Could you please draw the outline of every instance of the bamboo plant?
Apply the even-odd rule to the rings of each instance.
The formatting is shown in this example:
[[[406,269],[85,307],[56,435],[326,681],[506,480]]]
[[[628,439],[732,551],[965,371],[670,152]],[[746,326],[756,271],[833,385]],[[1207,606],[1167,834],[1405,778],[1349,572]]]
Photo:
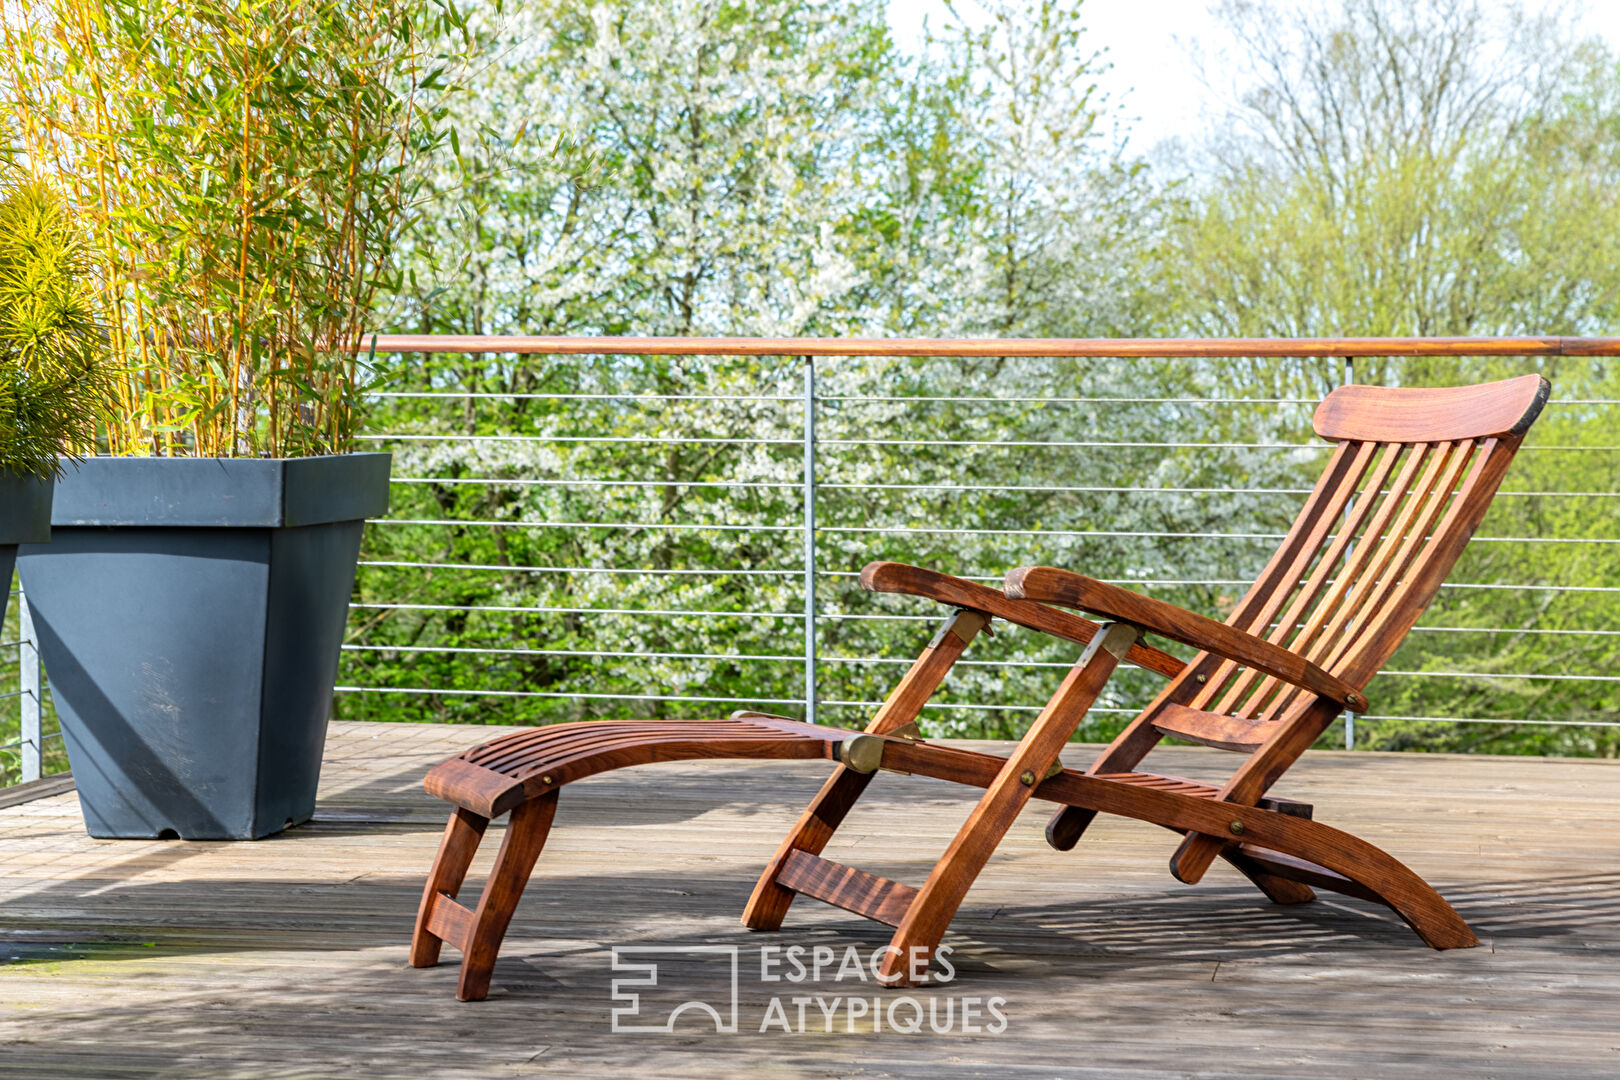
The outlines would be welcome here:
[[[41,0],[0,6],[0,92],[33,172],[61,178],[91,235],[109,346],[118,370],[106,448],[113,454],[286,457],[345,452],[353,445],[363,373],[358,346],[378,293],[393,286],[392,251],[415,209],[414,157],[440,140],[443,44],[466,27],[450,0]]]
[[[61,457],[77,458],[95,446],[96,425],[105,408],[109,374],[104,355],[105,334],[97,319],[83,237],[57,193],[42,183],[0,175],[0,473],[51,479],[59,473]]]

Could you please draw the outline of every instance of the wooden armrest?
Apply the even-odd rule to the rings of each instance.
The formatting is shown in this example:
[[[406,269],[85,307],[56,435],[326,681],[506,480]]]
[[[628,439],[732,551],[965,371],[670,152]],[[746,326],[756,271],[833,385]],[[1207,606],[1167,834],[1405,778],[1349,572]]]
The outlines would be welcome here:
[[[1048,567],[1026,567],[1012,571],[1005,577],[1005,596],[1072,607],[1130,623],[1157,634],[1244,665],[1292,685],[1342,703],[1357,712],[1367,712],[1367,701],[1357,690],[1298,654],[1228,625],[1152,598],[1071,572]]]
[[[894,562],[873,562],[863,568],[860,577],[861,586],[869,591],[917,595],[955,607],[970,609],[1031,629],[1083,644],[1089,642],[1100,628],[1089,620],[1033,602],[1008,598],[1002,591],[935,571]],[[1133,645],[1124,657],[1127,661],[1170,678],[1178,675],[1186,667],[1183,662],[1157,649],[1139,643]]]

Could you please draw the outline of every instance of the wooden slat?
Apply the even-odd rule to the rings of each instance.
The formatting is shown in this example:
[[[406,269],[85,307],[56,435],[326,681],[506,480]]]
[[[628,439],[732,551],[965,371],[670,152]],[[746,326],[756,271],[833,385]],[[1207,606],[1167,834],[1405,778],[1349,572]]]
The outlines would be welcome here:
[[[1344,511],[1344,516],[1307,581],[1277,620],[1267,639],[1305,655],[1310,633],[1308,619],[1313,611],[1318,612],[1333,605],[1339,580],[1345,577],[1340,566],[1349,547],[1360,535],[1368,518],[1379,504],[1379,495],[1402,455],[1403,447],[1364,444],[1365,448],[1381,453],[1378,462],[1365,477],[1362,498]],[[1254,718],[1271,719],[1277,715],[1274,711],[1261,712],[1281,683],[1274,678],[1266,676],[1243,706],[1241,715]],[[1264,633],[1264,626],[1250,625],[1251,632]],[[1255,675],[1246,671],[1245,678]]]
[[[480,745],[430,771],[423,784],[429,793],[487,817],[496,817],[531,798],[553,792],[574,781],[608,770],[636,765],[707,757],[797,759],[834,757],[838,741],[854,733],[774,717],[739,714],[732,719],[712,721],[585,721],[517,731]]]
[[[1399,603],[1375,626],[1364,626],[1356,635],[1356,650],[1340,665],[1348,678],[1362,683],[1370,679],[1390,657],[1434,597],[1487,510],[1518,447],[1517,440],[1485,440],[1464,483],[1446,509],[1445,515],[1403,582]]]
[[[1343,487],[1354,488],[1365,471],[1366,461],[1357,447],[1342,443],[1335,451],[1284,540],[1226,622],[1233,627],[1262,635],[1302,578],[1327,535],[1338,525],[1339,511],[1346,496]],[[1250,681],[1235,661],[1223,658],[1218,668],[1189,704],[1207,709],[1221,696],[1213,711],[1229,711],[1241,698]]]
[[[915,888],[799,850],[791,852],[777,878],[779,884],[798,893],[809,896],[884,924],[898,927],[918,893]]]
[[[1430,447],[1423,443],[1413,448],[1413,460],[1423,457],[1423,466],[1410,489],[1398,483],[1385,498],[1385,506],[1396,513],[1386,532],[1369,529],[1360,546],[1372,552],[1372,557],[1358,570],[1347,569],[1341,574],[1353,584],[1324,626],[1323,631],[1312,645],[1313,623],[1308,623],[1300,632],[1292,648],[1329,669],[1341,651],[1327,651],[1348,643],[1350,635],[1342,633],[1347,627],[1374,624],[1393,613],[1379,603],[1393,583],[1398,581],[1455,486],[1456,478],[1472,451],[1472,443],[1439,442]],[[1289,706],[1308,699],[1295,689],[1284,687],[1273,698],[1271,691],[1278,688],[1274,680],[1255,694],[1256,699],[1271,699],[1258,714],[1259,719],[1281,719]],[[1412,471],[1402,469],[1402,480],[1410,478]],[[1381,510],[1377,522],[1386,520]]]
[[[1269,732],[1269,727],[1260,721],[1244,717],[1224,715],[1172,704],[1159,711],[1153,722],[1155,727],[1166,734],[1216,748],[1241,752],[1251,752],[1263,744]]]
[[[1155,773],[1109,773],[1092,771],[1088,774],[1099,779],[1140,786],[1158,788],[1212,799],[1218,797],[1219,789],[1211,785],[1178,777]],[[1313,806],[1307,803],[1275,796],[1267,796],[1256,803],[1259,807],[1292,816],[1309,819],[1313,818]]]
[[[1428,444],[1420,443],[1409,447],[1387,446],[1362,499],[1342,529],[1346,537],[1359,534],[1359,541],[1341,566],[1337,566],[1333,581],[1310,612],[1292,613],[1289,623],[1304,619],[1290,641],[1290,647],[1309,656],[1311,644],[1331,618],[1339,611],[1350,590],[1358,585],[1379,544],[1429,451]],[[1392,483],[1389,479],[1391,470],[1399,463],[1399,469]],[[1373,510],[1371,521],[1366,521],[1368,510]],[[1263,687],[1257,697],[1265,697]]]
[[[1310,653],[1330,666],[1338,666],[1345,658],[1354,654],[1356,642],[1408,611],[1409,570],[1426,544],[1444,540],[1446,531],[1435,528],[1452,503],[1457,487],[1474,455],[1475,445],[1467,441],[1451,445],[1449,457],[1413,491],[1388,541],[1391,547],[1400,542],[1392,557],[1382,554],[1345,603],[1342,617],[1337,617]],[[1348,625],[1356,626],[1353,635],[1340,632]],[[1428,604],[1426,599],[1416,612]]]

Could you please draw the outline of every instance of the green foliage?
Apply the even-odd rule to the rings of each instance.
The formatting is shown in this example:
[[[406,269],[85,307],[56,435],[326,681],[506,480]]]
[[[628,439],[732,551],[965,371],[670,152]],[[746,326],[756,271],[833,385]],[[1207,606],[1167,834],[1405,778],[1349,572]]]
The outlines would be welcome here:
[[[1083,5],[1040,0],[992,4],[981,29],[947,24],[920,58],[895,50],[876,0],[661,0],[433,9],[297,4],[277,23],[267,7],[108,4],[124,21],[81,25],[69,0],[48,0],[54,23],[8,23],[8,72],[137,73],[81,99],[109,104],[105,160],[132,163],[118,202],[79,191],[124,308],[114,327],[137,373],[114,445],[301,453],[340,445],[357,427],[355,372],[282,343],[353,340],[363,329],[486,334],[1005,336],[1612,333],[1620,284],[1620,77],[1611,56],[1532,19],[1496,31],[1466,0],[1346,0],[1334,8],[1228,4],[1251,62],[1227,133],[1187,158],[1143,163],[1104,143]],[[1620,717],[1620,559],[1613,541],[1620,409],[1620,379],[1609,359],[1184,360],[852,357],[817,361],[821,715],[859,725],[929,637],[940,613],[929,603],[861,593],[853,576],[870,559],[904,560],[993,581],[1017,564],[1048,563],[1119,581],[1195,610],[1224,616],[1260,569],[1326,458],[1310,430],[1311,406],[1346,378],[1390,385],[1447,385],[1542,370],[1556,390],[1490,514],[1430,612],[1368,692],[1377,719],[1357,720],[1357,745],[1382,748],[1617,755]],[[370,526],[340,684],[429,691],[340,694],[338,713],[353,718],[535,723],[614,716],[703,717],[746,706],[796,714],[802,690],[802,363],[795,359],[477,355],[412,356],[368,384],[380,397],[366,430],[397,434],[392,517],[445,523]],[[1018,734],[1079,650],[1010,627],[977,642],[923,721],[937,735]],[[1124,668],[1079,735],[1106,739],[1157,689],[1156,677]],[[48,124],[29,135],[37,162],[89,161],[100,143],[71,153]],[[471,51],[483,58],[452,97],[429,68]],[[96,69],[64,53],[76,33],[110,44]],[[260,73],[250,96],[206,98],[237,69]],[[154,60],[134,46],[136,31],[179,47]],[[352,235],[337,212],[348,191],[360,198]],[[360,129],[320,123],[357,102]],[[239,188],[262,200],[242,224]]]
[[[393,245],[415,211],[418,183],[408,164],[443,138],[439,100],[463,18],[448,0],[317,0],[226,2],[207,0],[48,0],[3,9],[3,111],[20,136],[31,169],[69,185],[73,212],[89,229],[114,356],[123,372],[108,441],[114,453],[295,456],[348,450],[358,422],[355,348],[378,290],[394,285]]]
[[[526,4],[485,46],[497,60],[456,104],[463,126],[495,133],[459,155],[489,154],[484,182],[463,186],[460,161],[437,165],[444,210],[417,250],[418,295],[396,325],[409,330],[472,333],[792,334],[1037,332],[1046,325],[1095,334],[1124,325],[1133,214],[1152,200],[1136,169],[1099,144],[1074,5],[1047,4],[1028,26],[1005,13],[1002,33],[947,32],[935,57],[912,63],[892,48],[878,4],[769,0],[739,19],[726,4],[663,0],[643,5]],[[649,523],[653,529],[378,526],[368,534],[367,560],[418,565],[362,568],[362,602],[481,606],[480,612],[364,607],[355,617],[346,683],[554,693],[533,698],[344,696],[344,714],[550,720],[646,711],[699,716],[728,705],[611,701],[611,695],[743,697],[779,709],[798,694],[798,446],[798,364],[662,357],[547,360],[480,355],[412,358],[385,389],[479,393],[465,400],[390,398],[374,414],[373,430],[489,436],[488,441],[395,443],[396,476],[434,480],[395,486],[398,517]],[[968,383],[1022,393],[1124,387],[1123,372],[1072,369],[1047,382],[1038,364],[982,363],[964,376],[947,365],[899,363],[823,370],[823,393],[911,394]],[[915,625],[824,622],[832,652],[911,649]],[[829,439],[898,429],[903,404],[823,405]],[[1012,416],[925,405],[940,416],[922,435],[959,426],[982,435],[1034,413],[1046,432],[1062,432],[1067,418],[1019,405]],[[919,541],[919,556],[986,574],[1004,569],[1013,547]],[[495,440],[549,435],[788,440],[756,443],[544,444]],[[1016,456],[975,455],[970,475],[991,482],[1031,460],[1048,476],[1070,464],[1027,450]],[[880,514],[848,488],[828,488],[822,505],[832,527],[858,527]],[[1040,496],[981,497],[982,519],[1012,526],[1045,513]],[[876,537],[839,537],[826,565],[845,575],[879,554]],[[923,522],[948,495],[886,495],[882,515]],[[900,450],[859,449],[843,483],[887,474]],[[839,665],[834,699],[871,698],[873,669]],[[772,618],[578,613],[577,608],[775,612]],[[586,183],[551,151],[560,137],[586,150],[597,167]],[[831,613],[871,611],[840,576],[826,578]],[[765,525],[759,531],[662,529],[695,522]],[[942,471],[915,457],[893,480]],[[532,567],[600,567],[592,573],[557,573]],[[1085,511],[1068,499],[1055,517]],[[1152,469],[1154,451],[1132,453]]]
[[[60,457],[93,448],[97,421],[106,411],[108,379],[104,330],[98,323],[87,276],[88,265],[82,236],[56,193],[45,184],[0,177],[0,470],[42,477],[54,477],[60,469]]]
[[[1620,296],[1620,191],[1611,180],[1620,158],[1613,59],[1595,45],[1575,47],[1559,39],[1555,23],[1518,20],[1507,34],[1495,33],[1473,0],[1347,0],[1336,10],[1278,9],[1274,5],[1232,2],[1225,7],[1247,63],[1248,89],[1228,123],[1239,134],[1215,143],[1181,198],[1166,239],[1164,271],[1180,329],[1215,336],[1306,336],[1584,334],[1612,326]]]
[[[987,31],[947,28],[919,61],[894,52],[875,5],[772,2],[741,20],[698,0],[633,5],[534,4],[489,40],[495,62],[457,106],[494,135],[474,149],[493,165],[467,199],[455,163],[440,162],[435,181],[449,196],[412,255],[419,284],[399,329],[479,333],[1015,335],[1597,332],[1609,328],[1615,282],[1613,185],[1602,182],[1620,145],[1614,71],[1585,50],[1532,50],[1570,62],[1509,66],[1468,6],[1355,1],[1300,28],[1274,12],[1257,19],[1247,127],[1264,135],[1221,143],[1207,165],[1149,170],[1099,144],[1082,7],[1036,3],[994,8]],[[995,581],[1010,566],[1042,561],[1129,583],[1191,609],[1224,615],[1260,568],[1326,458],[1310,445],[1310,406],[1343,380],[1435,386],[1543,369],[1556,395],[1462,565],[1421,628],[1368,690],[1377,716],[1501,718],[1501,724],[1359,719],[1358,746],[1614,755],[1616,722],[1614,603],[1617,574],[1612,538],[1613,455],[1585,448],[1620,445],[1614,408],[1571,403],[1620,397],[1607,361],[1411,360],[1103,360],[846,358],[819,360],[818,544],[822,716],[858,725],[933,631],[931,604],[860,593],[853,575],[869,559],[900,559]],[[396,442],[395,517],[449,522],[370,529],[342,683],[465,692],[341,695],[342,715],[524,724],[612,716],[711,716],[745,705],[794,714],[802,691],[801,364],[792,359],[481,356],[412,357],[386,389],[437,396],[384,398],[373,430],[451,439]],[[977,642],[924,719],[940,735],[1014,735],[1050,693],[1077,650],[1010,628]],[[1154,677],[1125,668],[1080,735],[1105,739],[1155,691]],[[561,138],[599,164],[587,182],[551,149]],[[1348,101],[1336,134],[1319,122]]]
[[[1563,42],[1556,22],[1514,15],[1503,33],[1469,0],[1346,0],[1334,9],[1284,11],[1267,4],[1229,3],[1225,8],[1250,64],[1232,127],[1247,134],[1213,144],[1207,167],[1176,196],[1161,256],[1172,332],[1229,336],[1613,334],[1620,293],[1620,192],[1610,180],[1620,159],[1620,83],[1612,56],[1595,44]],[[1368,690],[1380,713],[1388,716],[1535,719],[1569,727],[1389,720],[1360,722],[1357,740],[1377,748],[1620,754],[1616,729],[1579,725],[1620,721],[1620,696],[1612,690],[1620,607],[1605,590],[1620,580],[1610,509],[1620,484],[1610,447],[1620,445],[1617,408],[1579,403],[1620,398],[1612,360],[1573,358],[1543,362],[1361,358],[1347,372],[1354,380],[1389,385],[1445,385],[1541,370],[1554,383],[1553,399],[1507,479],[1502,495],[1453,577],[1485,588],[1444,590],[1423,623],[1455,629],[1416,632],[1389,667],[1412,674],[1380,677]],[[1275,363],[1231,366],[1231,392],[1259,396],[1319,395],[1325,386]],[[1427,673],[1468,672],[1472,680]]]

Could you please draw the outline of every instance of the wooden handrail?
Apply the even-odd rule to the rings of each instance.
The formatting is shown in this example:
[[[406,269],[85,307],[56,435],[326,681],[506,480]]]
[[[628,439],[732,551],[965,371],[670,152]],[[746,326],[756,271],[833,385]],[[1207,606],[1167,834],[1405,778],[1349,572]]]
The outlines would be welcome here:
[[[863,356],[1030,357],[1241,357],[1520,356],[1620,356],[1620,338],[1541,337],[1237,338],[1181,339],[1135,338],[1101,339],[950,339],[578,337],[441,335],[376,335],[376,353],[488,353],[582,355]],[[371,351],[373,338],[369,334],[356,346],[360,352]]]

